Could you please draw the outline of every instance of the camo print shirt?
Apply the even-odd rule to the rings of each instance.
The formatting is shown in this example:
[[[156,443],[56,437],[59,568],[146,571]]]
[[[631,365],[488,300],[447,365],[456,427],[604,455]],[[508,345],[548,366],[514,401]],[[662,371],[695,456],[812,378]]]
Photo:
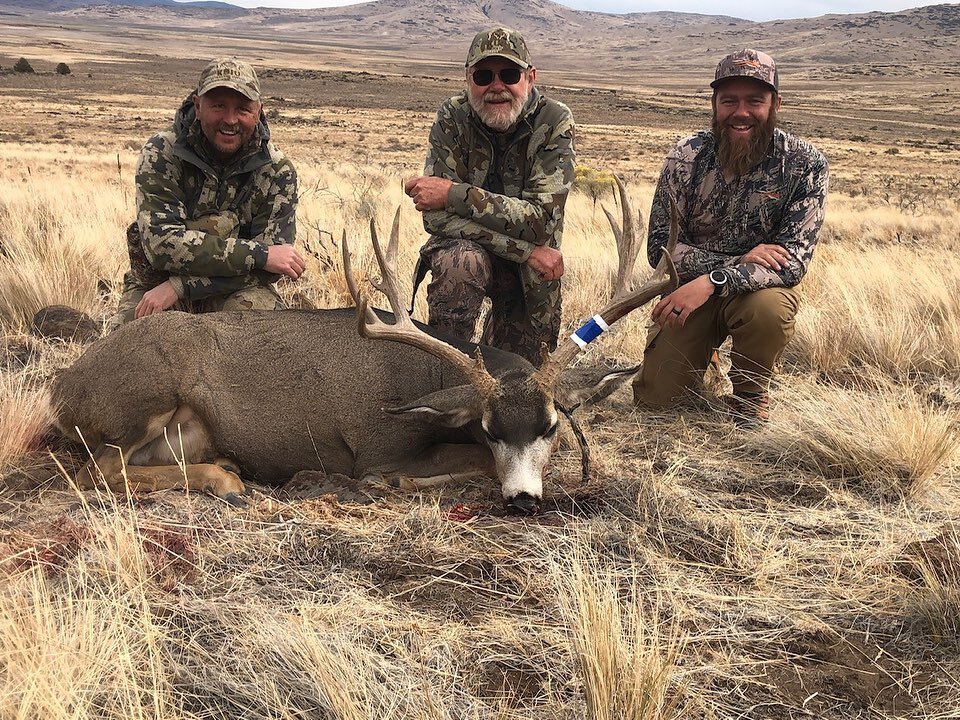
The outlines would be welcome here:
[[[550,324],[560,307],[560,281],[542,282],[526,263],[535,246],[545,245],[559,250],[561,244],[564,206],[574,177],[574,122],[570,111],[564,104],[545,98],[534,88],[512,132],[497,133],[485,127],[469,104],[466,91],[446,101],[440,108],[430,133],[428,154],[424,174],[453,180],[445,210],[423,212],[424,228],[433,236],[423,250],[452,238],[476,241],[496,256],[518,263],[529,315],[535,323]]]
[[[823,155],[808,143],[776,128],[766,158],[749,172],[727,184],[719,167],[712,131],[704,131],[680,142],[667,156],[655,193],[651,211],[648,238],[648,261],[655,266],[669,237],[670,197],[676,199],[679,217],[679,238],[673,258],[683,283],[720,268],[729,278],[722,295],[747,293],[768,287],[797,285],[805,274],[813,255],[823,218],[828,182],[828,164]],[[754,263],[741,262],[740,257],[759,244],[779,244],[788,251],[791,260],[780,271],[773,271]]]
[[[153,287],[157,277],[168,277],[180,298],[195,300],[224,295],[258,285],[265,286],[279,278],[264,271],[269,245],[294,243],[296,231],[297,175],[292,163],[273,145],[263,113],[248,148],[224,166],[216,163],[208,151],[190,97],[177,112],[173,127],[150,138],[141,152],[136,173],[137,220],[144,256],[154,272],[152,278],[137,278]],[[137,266],[131,249],[131,271],[137,276]]]

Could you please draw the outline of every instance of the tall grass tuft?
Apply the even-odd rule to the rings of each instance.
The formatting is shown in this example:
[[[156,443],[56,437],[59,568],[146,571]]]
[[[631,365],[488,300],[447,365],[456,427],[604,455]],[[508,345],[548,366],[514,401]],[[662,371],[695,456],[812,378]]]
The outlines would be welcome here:
[[[931,404],[910,387],[899,385],[875,371],[864,375],[850,386],[823,385],[810,378],[795,377],[775,389],[770,425],[763,431],[746,436],[746,448],[786,465],[795,464],[876,496],[914,496],[928,489],[957,463],[960,440],[956,431],[956,418],[950,413]]]
[[[590,557],[582,541],[553,562],[553,573],[559,585],[561,607],[569,630],[573,654],[580,674],[586,707],[585,717],[595,720],[666,720],[680,716],[677,688],[674,683],[675,665],[683,652],[684,640],[678,629],[660,616],[659,598],[654,591],[652,607],[646,606],[652,600],[641,592],[643,584],[638,577],[618,577],[598,559]]]
[[[0,473],[13,467],[24,455],[37,448],[41,437],[52,424],[54,416],[47,389],[37,384],[25,373],[8,373],[0,372]]]

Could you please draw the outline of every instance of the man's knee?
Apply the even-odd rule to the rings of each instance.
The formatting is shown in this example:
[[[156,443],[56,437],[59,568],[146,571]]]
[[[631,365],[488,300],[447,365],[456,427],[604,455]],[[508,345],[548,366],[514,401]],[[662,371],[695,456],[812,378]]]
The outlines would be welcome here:
[[[768,288],[740,296],[731,307],[728,326],[735,339],[756,338],[772,345],[785,346],[794,335],[796,313],[799,305],[797,292],[791,288]]]
[[[273,288],[258,286],[233,293],[225,298],[222,307],[223,311],[240,310],[279,310],[286,309],[283,301]]]
[[[478,244],[467,241],[462,241],[431,251],[429,257],[432,278],[429,293],[456,298],[464,289],[485,292],[492,278],[492,261],[488,252]]]
[[[492,277],[492,263],[489,254],[480,245],[467,241],[461,241],[430,250],[426,255],[429,261],[432,277],[427,293],[430,324],[444,332],[465,340],[472,339],[478,317]]]

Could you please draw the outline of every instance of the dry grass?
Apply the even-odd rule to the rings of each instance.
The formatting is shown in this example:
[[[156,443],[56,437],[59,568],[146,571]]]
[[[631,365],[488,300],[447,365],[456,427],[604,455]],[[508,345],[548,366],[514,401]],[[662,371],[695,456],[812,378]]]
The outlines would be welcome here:
[[[523,522],[502,517],[492,482],[359,502],[356,497],[283,497],[264,487],[244,511],[203,495],[169,492],[128,501],[65,489],[62,478],[23,491],[10,480],[0,495],[0,718],[359,718],[546,720],[685,717],[955,718],[960,674],[956,653],[960,551],[952,519],[959,515],[960,317],[955,199],[904,206],[896,196],[929,160],[919,155],[851,151],[847,141],[813,137],[836,162],[824,238],[807,279],[797,333],[777,382],[770,427],[752,434],[735,430],[709,392],[674,413],[635,410],[627,390],[580,414],[593,449],[593,480],[580,487],[578,454],[565,446],[547,478],[548,513]],[[25,369],[12,356],[37,309],[52,302],[73,305],[101,319],[113,311],[125,262],[124,228],[132,217],[132,140],[112,130],[74,144],[10,142],[0,146],[0,327],[10,360],[0,355],[0,474],[5,480],[50,461],[35,450],[50,416],[42,390],[54,372],[82,351],[78,345],[38,341]],[[400,275],[408,278],[424,233],[400,187],[401,179],[419,168],[429,114],[285,107],[282,144],[297,164],[302,184],[298,242],[310,254],[307,276],[280,289],[291,300],[299,293],[321,308],[349,305],[338,250],[345,231],[362,278],[374,272],[368,237],[371,218],[383,236],[402,205]],[[567,207],[563,327],[570,330],[604,303],[616,265],[612,234],[589,193],[573,192]],[[681,128],[582,125],[582,162],[625,173],[636,208],[647,211],[660,155]],[[581,363],[639,362],[650,313],[642,308],[601,339]],[[364,132],[376,137],[381,122],[390,124],[390,150],[361,159],[350,149]],[[148,111],[165,119],[174,97]],[[422,287],[415,314],[426,317]],[[689,114],[695,99],[675,98]],[[622,160],[638,145],[643,159]]]
[[[776,462],[809,469],[826,478],[839,481],[879,497],[922,493],[939,484],[945,474],[958,468],[960,443],[955,412],[934,406],[909,386],[898,385],[875,372],[866,372],[849,386],[822,385],[808,378],[796,377],[776,388],[776,407],[771,424],[761,432],[750,435],[746,444],[751,451],[762,453]]]
[[[27,373],[0,373],[0,473],[13,468],[27,453],[39,449],[41,437],[53,422],[54,417],[46,388],[36,384]]]

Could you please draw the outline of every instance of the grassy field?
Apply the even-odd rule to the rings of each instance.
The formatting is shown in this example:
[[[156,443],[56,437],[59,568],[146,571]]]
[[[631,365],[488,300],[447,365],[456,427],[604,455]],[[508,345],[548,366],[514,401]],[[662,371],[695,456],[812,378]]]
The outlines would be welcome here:
[[[108,77],[90,60],[89,76],[0,77],[4,117],[0,167],[0,718],[236,718],[638,720],[645,718],[958,718],[960,703],[960,427],[960,148],[940,144],[943,129],[923,123],[923,92],[897,96],[902,131],[869,133],[833,111],[841,97],[858,106],[857,85],[801,95],[782,112],[789,127],[816,143],[832,162],[832,188],[821,244],[805,281],[798,330],[774,386],[771,423],[759,432],[738,431],[721,411],[722,378],[671,413],[637,411],[627,390],[580,414],[593,455],[593,478],[581,485],[579,451],[568,431],[546,483],[547,512],[526,521],[503,517],[495,481],[410,493],[318,494],[315,488],[257,489],[249,508],[238,510],[205,495],[166,492],[126,499],[71,490],[67,477],[83,456],[64,452],[50,436],[45,387],[55,372],[83,352],[80,345],[31,336],[32,315],[45,304],[69,304],[103,321],[114,309],[126,260],[123,230],[134,215],[133,168],[139,144],[168,119],[200,63],[156,69],[152,94],[136,83],[138,65]],[[418,216],[401,193],[401,180],[420,168],[433,105],[457,84],[441,78],[409,108],[409,77],[372,75],[377,97],[366,97],[348,72],[307,80],[279,67],[267,75],[275,137],[297,165],[302,183],[298,242],[310,255],[307,275],[280,288],[286,298],[330,308],[350,304],[334,243],[345,230],[365,276],[373,272],[367,226],[372,217],[382,229],[402,205],[401,277],[407,277],[423,238]],[[661,159],[672,141],[708,122],[706,97],[698,92],[659,95],[658,109],[606,112],[624,99],[571,86],[561,94],[580,118],[580,164],[624,175],[635,206],[646,212]],[[615,265],[615,246],[600,205],[615,209],[612,196],[583,185],[570,196],[565,235],[564,329],[571,329],[603,303]],[[635,311],[580,361],[586,366],[640,361],[650,308]],[[896,91],[873,87],[869,99]]]

